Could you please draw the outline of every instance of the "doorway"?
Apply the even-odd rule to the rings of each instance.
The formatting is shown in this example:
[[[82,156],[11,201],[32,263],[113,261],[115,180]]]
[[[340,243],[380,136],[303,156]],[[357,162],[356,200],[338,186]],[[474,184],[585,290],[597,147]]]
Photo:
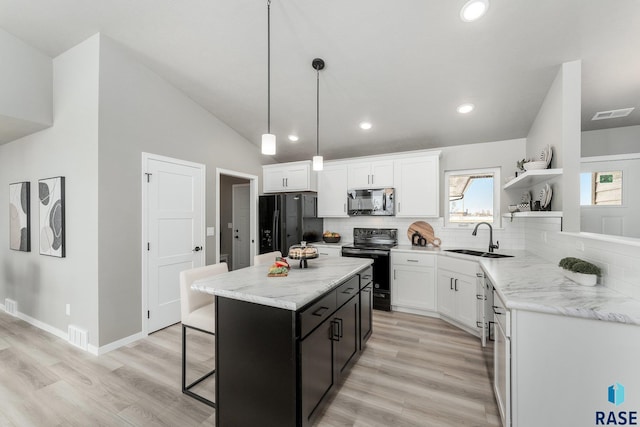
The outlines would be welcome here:
[[[180,321],[179,273],[184,270],[203,266],[205,261],[204,235],[205,223],[205,183],[206,169],[205,165],[147,153],[143,153],[142,200],[142,214],[143,290],[142,295],[143,307],[143,324],[147,334],[176,323]]]
[[[216,256],[219,262],[227,262],[229,269],[233,270],[246,267],[253,264],[252,260],[256,252],[256,237],[257,223],[257,192],[258,180],[257,176],[229,170],[217,169],[216,174],[217,197],[216,204],[216,227],[219,233],[216,243]]]

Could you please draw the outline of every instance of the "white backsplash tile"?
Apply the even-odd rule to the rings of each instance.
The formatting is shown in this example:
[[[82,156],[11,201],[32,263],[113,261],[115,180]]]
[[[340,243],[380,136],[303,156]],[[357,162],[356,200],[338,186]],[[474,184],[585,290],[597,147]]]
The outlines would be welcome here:
[[[580,258],[593,263],[602,269],[601,283],[605,286],[615,290],[634,299],[640,299],[640,247],[620,242],[612,242],[580,236],[575,234],[561,233],[561,220],[552,218],[528,218],[518,220],[525,221],[525,249],[551,262],[557,263],[560,259],[570,256]],[[543,237],[547,237],[545,243]]]

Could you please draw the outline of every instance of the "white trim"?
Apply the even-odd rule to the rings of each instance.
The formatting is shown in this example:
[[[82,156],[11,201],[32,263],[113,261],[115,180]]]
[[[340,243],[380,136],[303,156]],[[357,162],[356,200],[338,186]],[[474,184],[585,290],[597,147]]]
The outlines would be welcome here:
[[[565,236],[606,242],[637,247],[640,247],[640,239],[631,237],[617,236],[609,235],[587,232],[560,232],[560,234]]]
[[[201,225],[203,248],[201,255],[203,259],[203,265],[206,264],[206,169],[206,165],[188,161],[150,153],[142,152],[141,178],[142,193],[141,191],[142,217],[141,227],[142,229],[141,251],[142,267],[141,299],[142,305],[141,309],[142,325],[141,337],[145,337],[149,335],[148,320],[146,314],[148,309],[148,279],[147,275],[148,263],[148,252],[145,245],[148,241],[147,217],[148,213],[147,199],[148,201],[148,189],[145,172],[146,172],[149,160],[153,160],[170,163],[201,169],[202,202],[201,205]]]
[[[249,182],[245,184],[233,184],[231,194],[232,192],[232,216],[233,230],[236,226],[235,222],[236,216],[236,204],[235,206],[236,191],[238,188],[242,188],[247,187],[251,191]],[[235,236],[231,243],[232,248],[231,255],[232,269],[235,270],[236,268],[237,253],[235,241]],[[249,261],[251,266],[252,253],[250,253]],[[249,196],[249,205],[251,210],[251,199]],[[249,249],[251,252],[251,245],[249,245]],[[249,220],[251,225],[251,216]],[[251,232],[251,229],[248,231]],[[234,234],[234,232],[231,233]]]
[[[640,153],[627,153],[629,154],[608,155],[600,156],[582,157],[580,160],[581,163],[604,162],[609,161],[632,160],[636,159],[640,159]]]
[[[215,183],[216,187],[215,194],[216,201],[215,228],[215,250],[214,259],[219,263],[220,249],[220,176],[225,175],[249,180],[250,190],[250,237],[253,243],[250,247],[250,262],[253,266],[253,257],[257,254],[258,242],[258,217],[257,213],[258,209],[258,188],[259,181],[258,176],[221,168],[216,168],[216,176]]]
[[[116,349],[134,342],[138,340],[146,337],[148,335],[141,332],[137,333],[129,336],[100,347],[89,345],[89,352],[99,356],[107,353]]]
[[[500,200],[501,192],[501,167],[486,167],[488,168],[483,168],[460,170],[449,170],[444,172],[444,183],[445,187],[444,198],[444,228],[453,229],[468,228],[476,223],[450,223],[449,220],[449,178],[450,174],[461,175],[481,174],[492,173],[493,175],[493,218],[492,227],[495,229],[501,229],[501,219],[500,210],[501,204]]]

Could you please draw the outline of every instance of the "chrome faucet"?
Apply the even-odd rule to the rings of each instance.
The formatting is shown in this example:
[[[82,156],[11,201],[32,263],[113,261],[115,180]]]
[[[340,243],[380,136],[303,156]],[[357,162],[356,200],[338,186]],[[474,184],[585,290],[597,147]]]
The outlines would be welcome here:
[[[490,224],[486,222],[479,222],[475,227],[472,233],[473,237],[477,235],[477,230],[480,225],[485,224],[489,227],[489,234],[490,232],[489,240],[490,238],[489,245],[489,252],[494,252],[494,249],[498,249],[499,247],[499,242],[498,240],[494,246],[493,241],[493,230],[491,224]]]

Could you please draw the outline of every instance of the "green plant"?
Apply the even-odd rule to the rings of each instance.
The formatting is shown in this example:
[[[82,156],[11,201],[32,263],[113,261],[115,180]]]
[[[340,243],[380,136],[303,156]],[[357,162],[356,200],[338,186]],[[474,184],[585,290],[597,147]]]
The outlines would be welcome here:
[[[582,260],[577,258],[571,257],[568,257],[561,259],[559,263],[559,266],[565,269],[570,270],[572,265],[578,262],[581,262]]]
[[[577,258],[571,257],[567,257],[560,260],[559,266],[567,270],[579,273],[586,274],[592,274],[600,276],[601,274],[601,269],[597,266],[593,264],[583,260]]]

